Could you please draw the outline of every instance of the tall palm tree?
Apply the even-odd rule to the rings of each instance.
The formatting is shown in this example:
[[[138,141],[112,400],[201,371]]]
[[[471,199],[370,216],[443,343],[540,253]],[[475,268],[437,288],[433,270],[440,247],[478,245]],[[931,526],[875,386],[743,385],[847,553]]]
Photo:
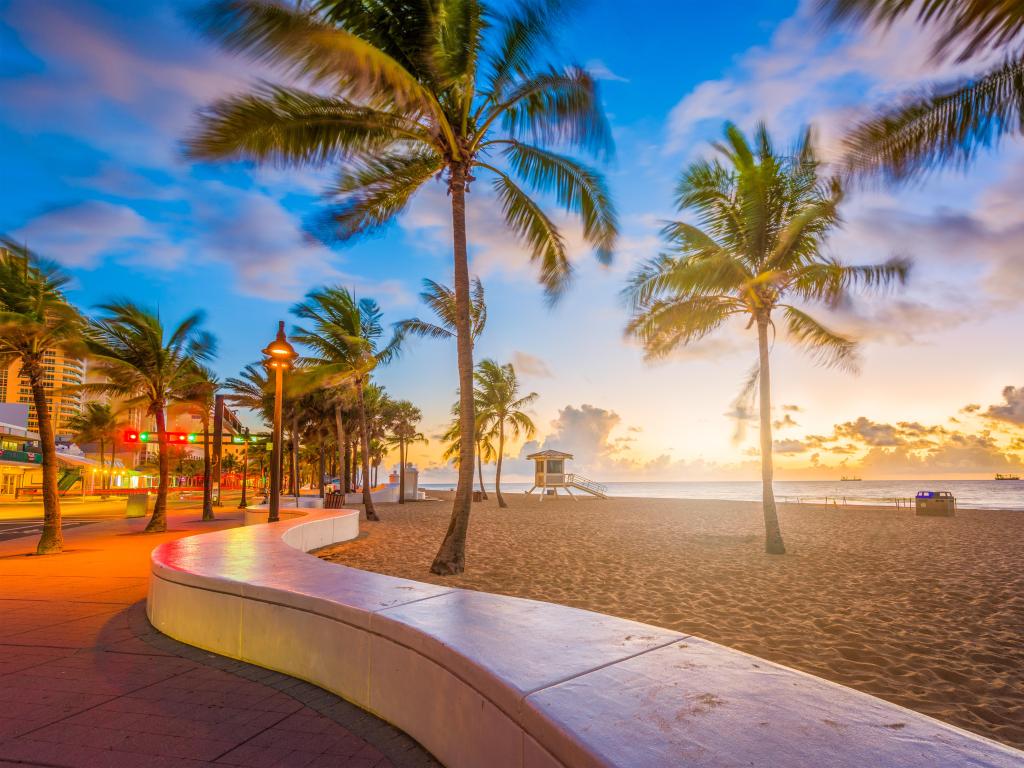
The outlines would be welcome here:
[[[914,178],[931,169],[944,166],[967,167],[979,151],[998,143],[1002,137],[1024,135],[1024,14],[1019,3],[972,0],[819,0],[819,6],[830,20],[861,22],[884,27],[904,16],[914,16],[920,25],[936,32],[935,55],[989,66],[975,75],[915,92],[881,108],[874,116],[856,125],[846,140],[849,169],[860,174],[880,174],[895,182]],[[1002,55],[999,63],[989,64],[995,53]]]
[[[105,460],[105,448],[107,443],[111,443],[111,455],[110,468],[114,467],[115,435],[118,424],[117,419],[110,404],[105,402],[91,401],[84,404],[81,411],[70,418],[66,425],[73,435],[76,441],[89,443],[93,442],[98,443],[101,475],[101,489],[109,488],[108,476],[104,472],[106,467]]]
[[[264,367],[256,362],[245,366],[238,377],[228,377],[224,382],[224,386],[230,393],[228,397],[234,404],[251,410],[258,414],[265,424],[270,425],[272,421],[273,405],[272,384]]]
[[[329,395],[333,410],[335,439],[338,451],[339,476],[342,492],[347,494],[350,490],[350,464],[348,432],[346,425],[351,422],[355,403],[355,394],[351,386],[339,385],[330,390]]]
[[[380,520],[374,508],[370,487],[370,433],[366,407],[365,391],[373,370],[379,365],[386,364],[397,355],[402,335],[397,334],[383,347],[379,344],[384,332],[381,323],[382,312],[376,302],[367,298],[357,300],[350,291],[340,286],[315,290],[306,295],[306,300],[292,307],[293,314],[313,324],[309,329],[299,326],[293,329],[292,337],[311,351],[304,358],[311,385],[331,387],[351,383],[355,390],[360,424],[363,477],[363,502],[368,520]]]
[[[548,64],[554,31],[565,15],[558,0],[517,0],[492,6],[480,0],[381,0],[370,4],[321,0],[291,8],[261,0],[215,0],[196,16],[200,29],[230,50],[246,54],[308,84],[310,90],[273,84],[217,102],[203,115],[201,127],[188,143],[192,157],[209,160],[240,159],[284,165],[336,165],[341,173],[332,191],[338,202],[328,219],[331,236],[348,241],[399,217],[419,188],[439,176],[445,180],[451,201],[457,349],[463,434],[473,433],[471,309],[465,198],[478,173],[489,177],[508,227],[521,239],[539,270],[539,280],[552,301],[566,289],[571,271],[564,235],[527,188],[553,197],[561,207],[581,218],[583,235],[603,263],[611,259],[619,226],[601,174],[549,146],[609,153],[612,143],[595,80],[583,67]],[[463,441],[458,485],[448,530],[430,570],[439,575],[463,572],[472,487],[473,442]]]
[[[202,512],[202,521],[211,521],[215,519],[212,498],[212,472],[210,432],[210,421],[215,406],[217,393],[223,385],[211,368],[196,363],[191,371],[184,379],[181,390],[176,393],[176,399],[187,406],[189,410],[200,418],[203,434],[203,478],[204,482]]]
[[[497,438],[495,488],[499,506],[503,508],[508,506],[503,497],[500,487],[501,474],[507,428],[513,438],[524,436],[528,440],[535,434],[535,426],[523,409],[529,407],[539,396],[534,392],[521,396],[519,383],[512,363],[501,365],[490,359],[485,359],[477,365],[475,373],[475,396],[477,416],[486,435]]]
[[[44,523],[37,549],[38,554],[58,553],[62,550],[61,510],[58,491],[57,462],[54,429],[45,378],[45,353],[58,350],[70,355],[82,353],[81,338],[84,322],[80,313],[66,299],[63,290],[71,278],[55,263],[48,261],[7,239],[0,239],[0,365],[8,365],[15,360],[20,362],[22,374],[28,379],[36,412],[42,458]]]
[[[487,433],[484,422],[478,419],[474,423],[474,453],[481,497],[484,501],[489,498],[486,489],[482,472],[483,464],[495,461],[496,455],[491,438]],[[446,462],[451,462],[458,470],[461,457],[461,429],[462,423],[459,417],[459,404],[458,400],[452,408],[453,420],[448,429],[441,438],[447,445],[442,457]]]
[[[196,312],[189,315],[169,332],[159,315],[128,300],[120,300],[98,306],[103,315],[90,320],[87,332],[87,342],[90,355],[94,362],[92,369],[103,381],[83,385],[83,389],[123,398],[127,407],[144,407],[155,421],[159,447],[159,488],[153,514],[145,530],[150,533],[166,531],[166,517],[170,454],[166,436],[166,406],[177,401],[194,374],[196,365],[211,360],[217,347],[214,337],[202,329],[203,312]]]
[[[423,279],[424,290],[419,294],[421,299],[433,312],[436,318],[436,322],[413,318],[401,321],[395,325],[403,333],[428,338],[455,339],[457,335],[457,309],[455,293],[453,289],[429,279]],[[470,312],[471,338],[474,344],[486,326],[487,312],[483,284],[477,276],[472,279]]]
[[[837,208],[843,195],[838,181],[821,178],[808,130],[792,155],[776,154],[763,124],[757,129],[753,148],[735,125],[726,126],[724,143],[715,145],[722,159],[696,161],[684,170],[677,188],[676,204],[680,211],[692,212],[700,226],[678,221],[667,224],[663,231],[669,251],[641,266],[625,290],[634,310],[626,332],[642,342],[649,358],[664,357],[679,347],[700,340],[735,316],[757,331],[758,363],[748,384],[750,393],[759,381],[760,435],[766,551],[773,554],[785,553],[772,486],[773,475],[769,353],[777,314],[781,315],[790,339],[820,363],[851,369],[856,366],[856,342],[823,326],[797,305],[817,303],[835,307],[853,289],[881,289],[906,279],[909,263],[897,259],[875,266],[848,266],[821,253],[827,237],[839,223]]]
[[[417,430],[416,426],[422,419],[422,413],[413,403],[407,400],[395,401],[390,428],[390,442],[398,448],[399,454],[399,504],[405,504],[407,452],[410,443],[419,442],[426,442],[424,435]]]

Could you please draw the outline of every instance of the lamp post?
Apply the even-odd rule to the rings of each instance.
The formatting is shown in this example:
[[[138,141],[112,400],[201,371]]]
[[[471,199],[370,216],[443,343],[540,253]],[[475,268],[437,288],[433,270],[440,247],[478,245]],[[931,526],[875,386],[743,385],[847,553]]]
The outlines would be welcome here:
[[[276,338],[262,352],[266,357],[264,364],[275,372],[275,388],[273,430],[273,448],[271,460],[271,481],[268,522],[277,522],[280,518],[279,511],[281,487],[283,385],[283,371],[290,367],[298,354],[287,340],[284,328],[284,321],[280,321]]]
[[[247,484],[248,454],[248,447],[250,440],[250,432],[247,426],[243,431],[244,442],[243,453],[242,484],[242,493],[239,505],[239,509],[245,509],[247,506]]]

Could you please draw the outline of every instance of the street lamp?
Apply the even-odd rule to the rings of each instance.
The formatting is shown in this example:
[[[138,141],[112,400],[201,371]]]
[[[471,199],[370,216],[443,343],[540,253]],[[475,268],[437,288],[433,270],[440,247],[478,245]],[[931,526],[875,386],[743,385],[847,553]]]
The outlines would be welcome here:
[[[283,371],[291,367],[298,354],[287,340],[284,328],[284,321],[280,321],[276,338],[262,351],[265,356],[264,365],[275,371],[275,387],[273,429],[273,448],[271,460],[271,483],[268,522],[276,522],[280,519],[279,512],[281,484],[282,435],[283,381]]]
[[[247,506],[247,480],[248,458],[248,447],[250,440],[250,431],[247,426],[243,431],[244,442],[243,453],[242,484],[242,493],[240,503],[238,509],[245,509]]]

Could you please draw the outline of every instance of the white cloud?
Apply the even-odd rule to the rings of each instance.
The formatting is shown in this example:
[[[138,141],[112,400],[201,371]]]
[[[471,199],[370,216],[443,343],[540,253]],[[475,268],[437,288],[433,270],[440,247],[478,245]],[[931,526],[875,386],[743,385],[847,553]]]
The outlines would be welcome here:
[[[542,378],[551,378],[553,375],[546,362],[541,358],[531,354],[517,350],[513,351],[513,365],[518,374]]]
[[[244,294],[275,300],[296,300],[313,285],[342,284],[389,304],[407,303],[410,299],[399,280],[370,281],[347,274],[338,267],[339,255],[306,236],[296,215],[288,211],[277,200],[258,192],[244,192],[224,187],[223,193],[197,206],[199,247],[205,256],[229,264],[236,276],[238,290]]]
[[[678,152],[691,147],[703,122],[733,120],[748,130],[757,120],[764,120],[778,135],[792,135],[798,127],[813,121],[826,148],[834,143],[854,113],[883,97],[919,83],[922,78],[945,79],[967,68],[948,62],[938,62],[932,57],[933,33],[921,30],[912,20],[903,20],[882,31],[865,28],[850,32],[826,31],[819,23],[814,0],[804,0],[794,16],[779,24],[767,46],[752,48],[739,57],[733,71],[721,79],[704,81],[683,97],[670,113],[665,151]]]
[[[629,82],[628,79],[617,74],[610,69],[605,62],[599,59],[591,59],[586,62],[584,69],[595,79],[600,80],[622,82]]]
[[[149,248],[157,241],[159,234],[152,225],[131,208],[102,201],[89,201],[52,209],[34,218],[13,233],[14,238],[27,244],[31,249],[70,267],[95,267],[106,258]]]

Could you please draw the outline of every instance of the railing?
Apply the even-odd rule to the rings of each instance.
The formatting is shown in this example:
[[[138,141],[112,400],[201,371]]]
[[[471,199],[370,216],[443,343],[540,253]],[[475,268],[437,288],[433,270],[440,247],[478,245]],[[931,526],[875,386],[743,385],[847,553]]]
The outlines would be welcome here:
[[[577,474],[569,474],[566,477],[566,483],[595,494],[603,496],[607,496],[607,486]]]
[[[778,503],[819,505],[832,506],[874,506],[878,507],[887,506],[893,506],[897,509],[911,509],[914,505],[914,499],[902,497],[832,496],[776,496]]]

